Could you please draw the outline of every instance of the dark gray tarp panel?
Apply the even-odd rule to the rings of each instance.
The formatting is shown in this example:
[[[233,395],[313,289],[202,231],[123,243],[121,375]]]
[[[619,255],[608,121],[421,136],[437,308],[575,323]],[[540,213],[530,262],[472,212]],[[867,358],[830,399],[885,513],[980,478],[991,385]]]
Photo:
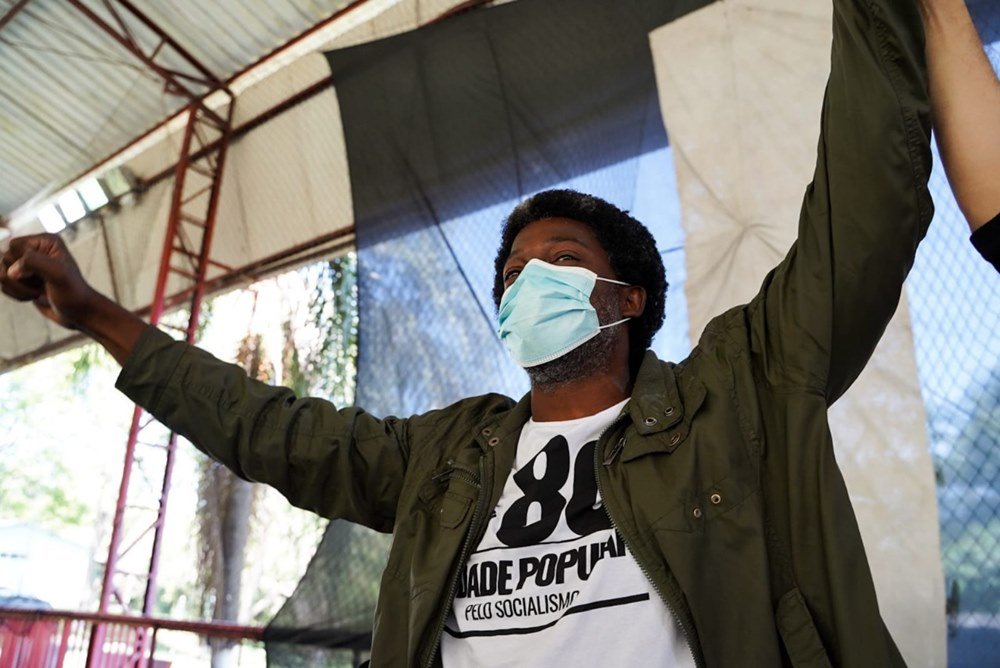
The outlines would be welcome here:
[[[650,30],[705,4],[706,0],[632,0],[618,4],[601,0],[522,0],[490,9],[473,11],[415,32],[327,54],[341,108],[351,178],[358,251],[360,322],[357,403],[376,415],[407,415],[443,406],[463,397],[493,391],[517,397],[528,389],[525,376],[509,360],[494,331],[495,311],[491,297],[493,264],[502,220],[518,200],[545,188],[568,187],[596,194],[628,210],[651,227],[666,258],[682,243],[671,237],[665,220],[676,211],[676,194],[658,102],[648,38]],[[300,586],[269,626],[269,665],[303,665],[312,651],[276,641],[297,639],[326,646],[358,642],[369,634],[381,564],[371,560],[365,576],[343,560],[385,549],[386,537],[333,521]]]

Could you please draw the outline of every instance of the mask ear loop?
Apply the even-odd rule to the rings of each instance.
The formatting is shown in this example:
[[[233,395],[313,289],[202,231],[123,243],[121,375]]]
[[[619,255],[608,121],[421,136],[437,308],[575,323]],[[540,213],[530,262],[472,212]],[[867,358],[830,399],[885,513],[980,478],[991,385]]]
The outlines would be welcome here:
[[[597,280],[629,287],[632,285],[629,283],[612,279],[609,279],[597,276],[594,280]]]
[[[597,280],[629,287],[631,287],[631,284],[625,282],[612,279],[603,278],[598,276],[596,279]],[[623,323],[633,318],[627,317],[615,322],[599,326],[598,329],[603,330]]]
[[[633,318],[624,318],[620,320],[612,323],[604,325],[599,326],[597,329],[602,330],[619,325]]]

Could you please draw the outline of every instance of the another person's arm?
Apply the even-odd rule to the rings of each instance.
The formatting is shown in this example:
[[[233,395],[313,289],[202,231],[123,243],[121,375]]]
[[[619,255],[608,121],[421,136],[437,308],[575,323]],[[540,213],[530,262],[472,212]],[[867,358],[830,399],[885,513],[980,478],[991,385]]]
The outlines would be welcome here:
[[[921,5],[927,36],[927,57],[935,132],[943,164],[954,194],[973,234],[972,240],[977,249],[1000,271],[1000,83],[984,51],[978,34],[963,0],[924,0]]]
[[[963,0],[923,0],[921,7],[926,27],[928,68],[935,133],[944,167],[959,205],[973,231],[1000,214],[1000,83],[984,51],[978,34]]]
[[[222,362],[200,349],[174,340],[89,287],[59,236],[38,235],[14,239],[0,261],[0,286],[5,294],[20,301],[31,301],[44,316],[61,325],[84,332],[102,344],[124,366],[116,386],[156,418],[244,478],[274,486],[294,504],[326,517],[348,519],[382,531],[391,531],[397,503],[409,455],[408,421],[391,418],[377,419],[356,408],[339,409],[322,399],[298,398],[288,389],[251,380],[240,367]]]

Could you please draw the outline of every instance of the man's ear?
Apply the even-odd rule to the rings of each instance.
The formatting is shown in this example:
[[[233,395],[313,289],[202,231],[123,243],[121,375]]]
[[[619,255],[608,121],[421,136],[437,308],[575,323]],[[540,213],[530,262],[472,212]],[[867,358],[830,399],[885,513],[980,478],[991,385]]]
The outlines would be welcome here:
[[[644,311],[646,300],[646,292],[644,288],[640,286],[628,286],[625,290],[625,300],[623,306],[622,313],[623,317],[635,318],[641,315]]]

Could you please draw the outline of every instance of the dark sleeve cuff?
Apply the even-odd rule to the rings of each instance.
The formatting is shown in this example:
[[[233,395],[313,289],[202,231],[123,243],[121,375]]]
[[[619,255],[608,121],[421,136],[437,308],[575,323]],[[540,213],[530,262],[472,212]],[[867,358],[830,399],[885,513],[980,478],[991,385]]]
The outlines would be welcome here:
[[[974,246],[986,260],[992,264],[999,273],[1000,271],[1000,214],[997,217],[983,225],[974,232],[971,237],[971,241]]]
[[[142,334],[126,360],[114,386],[133,401],[148,410],[152,411],[177,368],[187,345],[177,341],[153,326],[148,326]]]

